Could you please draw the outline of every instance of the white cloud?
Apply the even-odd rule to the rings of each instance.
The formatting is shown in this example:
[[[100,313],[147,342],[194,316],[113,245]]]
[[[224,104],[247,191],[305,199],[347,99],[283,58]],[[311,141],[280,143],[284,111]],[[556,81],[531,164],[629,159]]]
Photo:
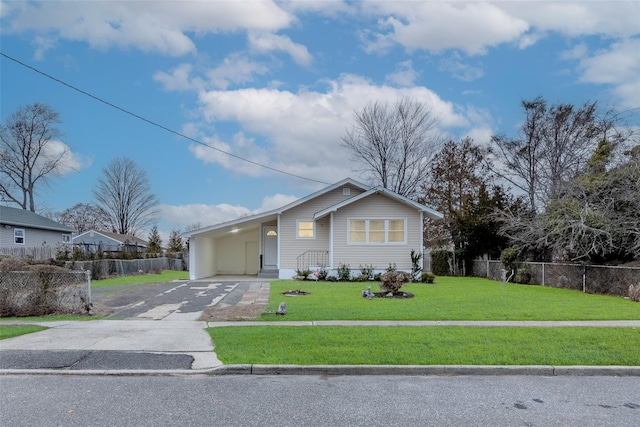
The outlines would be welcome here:
[[[612,92],[621,102],[623,108],[634,108],[639,107],[640,93],[640,53],[640,38],[622,40],[612,44],[608,49],[602,50],[584,58],[580,61],[579,68],[582,72],[580,82],[613,85]]]
[[[437,53],[447,49],[460,49],[471,55],[484,54],[488,47],[516,40],[530,28],[526,21],[510,15],[496,5],[482,2],[387,2],[368,1],[362,6],[366,11],[375,15],[386,16],[381,21],[381,29],[374,37],[373,45],[385,47],[390,39],[410,50],[424,50]]]
[[[449,72],[453,77],[466,82],[470,82],[483,77],[484,73],[483,69],[481,65],[475,66],[463,61],[458,53],[454,53],[453,55],[447,58],[443,58],[439,63],[439,70]]]
[[[306,47],[300,44],[294,42],[287,36],[278,35],[270,33],[254,33],[249,35],[249,44],[251,49],[256,52],[263,53],[269,53],[273,51],[282,51],[290,55],[296,64],[303,66],[307,66],[311,64],[313,58],[309,53]]]
[[[459,49],[470,55],[484,54],[488,48],[505,43],[516,43],[522,49],[535,44],[550,31],[569,37],[576,37],[588,35],[599,35],[616,38],[630,37],[639,33],[640,1],[618,1],[613,3],[604,1],[510,1],[478,2],[470,1],[410,2],[370,0],[362,3],[361,12],[380,19],[378,31],[363,30],[368,40],[365,46],[367,52],[385,52],[391,43],[399,44],[409,51],[420,50],[438,53],[448,49]]]
[[[295,196],[289,195],[277,194],[270,196],[264,197],[260,208],[255,211],[255,213],[264,212],[280,208],[299,199],[300,198]]]
[[[203,87],[201,79],[192,80],[191,75],[192,69],[192,65],[187,63],[183,63],[174,68],[170,73],[162,72],[160,71],[153,74],[153,79],[161,84],[165,90],[172,91],[183,91],[201,88]]]
[[[91,166],[92,160],[90,159],[85,159],[77,153],[73,152],[68,145],[61,141],[57,140],[51,140],[45,145],[41,156],[38,160],[38,165],[42,166],[44,162],[53,161],[58,161],[57,167],[51,172],[56,176],[61,177],[78,171],[83,168]]]
[[[183,229],[195,223],[199,223],[204,227],[215,224],[232,220],[252,214],[250,210],[245,207],[226,204],[209,205],[203,204],[179,205],[181,206],[163,205],[160,206],[160,218],[166,222],[172,224],[172,227]]]
[[[209,80],[214,88],[225,89],[231,84],[239,84],[251,82],[255,74],[266,74],[269,70],[265,65],[251,60],[243,54],[236,53],[230,55],[223,60],[222,64],[207,72],[207,76]]]
[[[415,81],[419,76],[419,73],[413,69],[413,65],[411,60],[400,62],[397,67],[397,71],[387,75],[385,79],[386,81],[398,86],[402,86],[406,87],[414,85]]]
[[[443,128],[468,126],[468,121],[456,111],[452,104],[441,99],[432,91],[423,87],[399,88],[375,85],[360,77],[345,74],[337,80],[327,81],[327,92],[313,91],[301,89],[296,93],[275,89],[255,89],[251,88],[228,91],[215,91],[201,92],[199,96],[203,115],[210,122],[236,122],[242,127],[242,134],[236,134],[232,141],[222,141],[215,137],[211,142],[233,153],[276,169],[326,182],[333,182],[353,174],[354,164],[350,161],[349,152],[341,146],[341,138],[353,119],[353,112],[374,101],[386,101],[392,103],[403,98],[410,98],[422,103],[431,111]],[[191,150],[200,158],[215,162],[236,172],[250,175],[270,173],[253,165],[245,164],[226,158],[203,147],[195,147]],[[246,135],[252,135],[259,139],[254,140]]]
[[[522,1],[518,2],[500,2],[496,4],[511,15],[526,22],[538,32],[555,32],[571,37],[576,37],[586,35],[603,35],[611,37],[627,37],[638,33],[640,26],[637,21],[640,14],[640,3],[636,1],[618,1],[614,2],[600,1]]]
[[[44,60],[45,53],[49,50],[53,49],[57,45],[57,41],[55,38],[51,37],[36,36],[31,44],[36,47],[33,57],[35,61],[40,61]]]
[[[137,49],[147,52],[155,52],[171,56],[179,56],[196,52],[194,41],[186,34],[199,34],[239,31],[277,31],[289,26],[295,18],[272,1],[247,2],[237,1],[220,1],[212,2],[178,1],[159,2],[155,1],[44,1],[40,2],[3,2],[2,7],[10,9],[3,12],[3,31],[11,33],[47,33],[60,39],[88,42],[92,47],[105,48],[115,47]]]
[[[162,205],[159,207],[161,220],[163,224],[163,228],[183,230],[198,223],[201,227],[206,227],[212,225],[229,221],[282,207],[298,199],[296,196],[280,194],[264,197],[261,205],[258,209],[252,210],[244,206],[225,204],[225,203],[213,205],[205,204],[171,205]]]

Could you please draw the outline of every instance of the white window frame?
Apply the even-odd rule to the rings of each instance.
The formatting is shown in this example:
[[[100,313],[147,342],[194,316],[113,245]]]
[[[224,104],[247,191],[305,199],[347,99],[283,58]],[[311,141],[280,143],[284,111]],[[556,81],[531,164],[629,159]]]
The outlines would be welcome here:
[[[311,220],[297,220],[296,223],[296,238],[302,240],[314,240],[316,237],[316,225],[315,221]],[[303,223],[309,223],[313,226],[311,227],[312,235],[313,236],[301,236],[300,233],[301,229],[300,228],[300,224]],[[304,228],[305,231],[309,230],[308,228]]]
[[[407,244],[407,230],[408,220],[406,217],[372,218],[367,218],[356,217],[352,218],[347,218],[347,245],[359,245],[382,246],[398,246]],[[404,226],[403,233],[404,240],[400,242],[389,242],[389,225],[390,221],[403,221]],[[384,221],[384,242],[370,242],[370,221]],[[351,242],[351,225],[352,221],[365,221],[365,242]],[[392,230],[396,232],[400,230]]]
[[[25,245],[26,243],[26,234],[25,229],[19,228],[14,228],[14,244],[21,245]],[[17,242],[18,237],[22,239],[22,242]],[[21,236],[18,236],[19,232],[21,233]]]

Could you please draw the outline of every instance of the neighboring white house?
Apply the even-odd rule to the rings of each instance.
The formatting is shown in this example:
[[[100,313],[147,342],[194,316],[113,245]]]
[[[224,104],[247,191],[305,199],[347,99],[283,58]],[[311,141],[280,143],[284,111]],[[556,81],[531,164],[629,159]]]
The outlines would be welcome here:
[[[348,264],[353,271],[364,265],[373,265],[376,270],[384,270],[391,264],[402,270],[411,270],[411,249],[423,254],[423,220],[425,216],[434,219],[442,219],[442,214],[427,206],[420,204],[381,187],[371,188],[349,178],[278,209],[184,233],[189,240],[189,270],[191,280],[225,274],[249,275],[258,274],[268,277],[291,278],[299,270],[322,268],[332,272],[341,264]]]
[[[33,248],[50,247],[54,248],[60,245],[70,243],[74,229],[72,228],[27,210],[5,206],[0,206],[0,249],[21,248]]]
[[[107,252],[117,252],[121,251],[130,252],[145,252],[148,242],[133,236],[103,231],[90,230],[73,237],[72,241],[74,245],[82,248],[82,250],[88,253]]]

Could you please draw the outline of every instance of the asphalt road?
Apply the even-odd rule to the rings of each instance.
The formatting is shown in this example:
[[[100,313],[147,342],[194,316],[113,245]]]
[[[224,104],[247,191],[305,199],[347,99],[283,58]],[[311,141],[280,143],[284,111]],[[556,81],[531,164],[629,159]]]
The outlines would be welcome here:
[[[637,426],[640,418],[640,377],[523,377],[517,376],[495,377],[370,376],[356,377],[271,376],[105,377],[49,375],[0,376],[0,426],[171,426],[176,425],[253,426],[274,425],[281,426],[524,426]]]

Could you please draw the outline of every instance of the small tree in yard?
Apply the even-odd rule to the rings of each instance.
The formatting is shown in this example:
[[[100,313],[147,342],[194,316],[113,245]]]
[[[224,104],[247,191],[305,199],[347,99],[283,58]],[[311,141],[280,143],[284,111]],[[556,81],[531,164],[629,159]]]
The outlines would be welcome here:
[[[167,250],[168,254],[174,255],[174,254],[184,252],[184,247],[180,231],[181,230],[175,229],[171,231],[169,238],[169,245]]]
[[[157,257],[162,251],[162,241],[160,236],[156,225],[154,225],[151,230],[149,237],[147,248],[146,250],[147,254],[153,257]]]

